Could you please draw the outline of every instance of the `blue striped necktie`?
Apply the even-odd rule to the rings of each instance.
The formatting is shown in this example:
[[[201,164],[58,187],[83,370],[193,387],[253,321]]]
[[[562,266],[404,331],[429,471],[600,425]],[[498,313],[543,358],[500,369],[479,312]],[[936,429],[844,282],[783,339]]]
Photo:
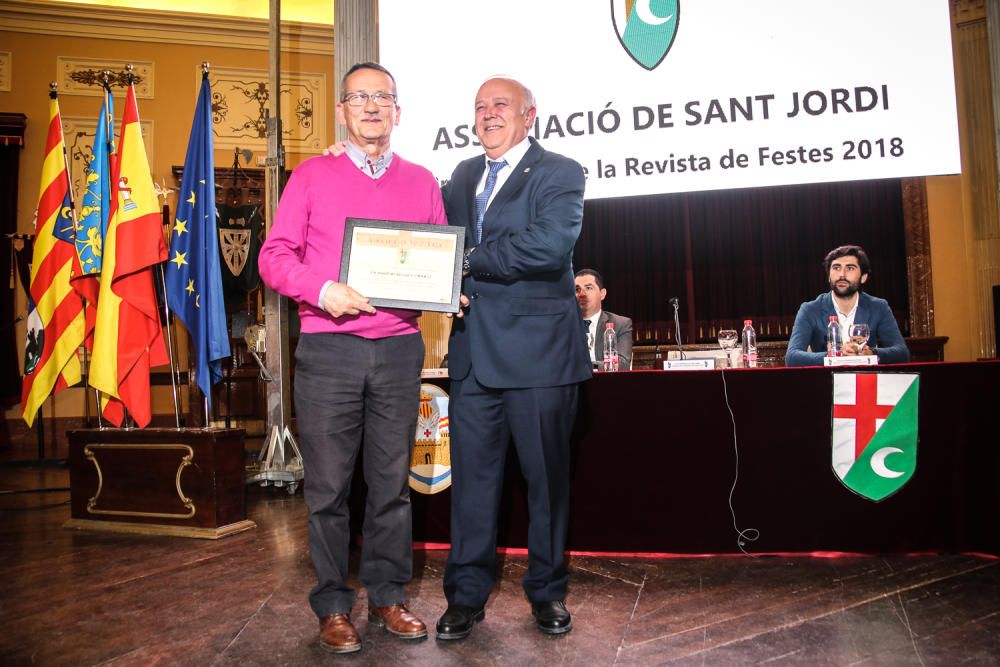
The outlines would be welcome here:
[[[489,172],[486,179],[484,190],[475,197],[476,231],[476,244],[480,243],[482,239],[483,220],[487,207],[488,202],[496,183],[498,172],[507,164],[506,160],[502,160],[496,161],[488,160]]]

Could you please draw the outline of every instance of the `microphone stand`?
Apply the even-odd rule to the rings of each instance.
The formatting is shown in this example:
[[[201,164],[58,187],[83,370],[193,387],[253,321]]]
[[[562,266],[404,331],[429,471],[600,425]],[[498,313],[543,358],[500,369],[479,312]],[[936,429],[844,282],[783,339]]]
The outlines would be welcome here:
[[[679,324],[679,318],[678,314],[679,308],[679,300],[676,296],[670,299],[670,301],[674,311],[673,316],[675,332],[675,336],[679,352],[679,358],[684,361],[685,357],[685,352],[684,352],[681,340],[681,332]]]

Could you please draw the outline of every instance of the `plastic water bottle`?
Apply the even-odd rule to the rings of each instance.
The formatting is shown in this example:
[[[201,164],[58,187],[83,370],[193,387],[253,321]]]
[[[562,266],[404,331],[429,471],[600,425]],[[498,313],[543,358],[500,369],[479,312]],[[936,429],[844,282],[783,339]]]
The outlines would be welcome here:
[[[838,317],[835,315],[830,316],[826,334],[827,356],[832,357],[842,356],[842,345],[843,341],[841,335]]]
[[[753,368],[757,367],[757,356],[756,335],[750,319],[744,320],[744,326],[741,337],[742,345],[743,364],[745,368]]]
[[[617,346],[617,337],[615,332],[613,323],[607,322],[604,334],[604,344],[603,371],[619,371],[619,360]]]

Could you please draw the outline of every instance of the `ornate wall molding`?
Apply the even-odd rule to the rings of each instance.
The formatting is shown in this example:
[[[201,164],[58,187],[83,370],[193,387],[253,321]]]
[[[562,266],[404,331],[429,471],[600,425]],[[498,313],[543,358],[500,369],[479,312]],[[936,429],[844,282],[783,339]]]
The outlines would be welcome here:
[[[951,11],[953,21],[957,24],[986,19],[986,0],[951,0]]]
[[[267,153],[265,111],[268,107],[269,79],[267,70],[217,67],[211,70],[213,125],[216,149],[233,148],[250,148]],[[298,153],[318,153],[328,145],[325,119],[327,115],[326,74],[320,73],[281,72],[281,110],[283,129],[283,141],[287,151]],[[198,67],[197,80],[200,85],[201,73]]]
[[[909,300],[910,336],[919,337],[935,336],[935,328],[930,235],[927,202],[926,181],[924,177],[901,179],[903,213],[905,232],[908,290]]]
[[[335,88],[334,99],[339,101],[343,92],[340,88],[340,83],[349,68],[355,63],[372,61],[377,62],[377,19],[376,4],[368,0],[334,0],[335,14],[338,18],[335,27],[335,35],[336,53],[334,59]],[[335,127],[336,138],[339,142],[347,139],[346,127],[338,123]]]
[[[110,84],[114,92],[116,88],[123,92],[127,85],[127,72],[121,60],[100,59],[64,56],[57,56],[57,74],[58,90],[61,95],[75,95],[100,97],[104,94],[101,84],[103,71],[107,70],[111,72]],[[137,99],[154,99],[155,65],[149,61],[129,61],[134,67],[134,86]]]
[[[5,0],[0,3],[0,26],[6,31],[101,39],[197,45],[268,51],[268,25],[267,20],[213,15],[50,2],[46,0]],[[334,26],[282,21],[281,46],[283,51],[332,56],[334,51]]]
[[[954,32],[956,87],[961,122],[959,128],[962,153],[962,186],[965,199],[965,228],[969,234],[968,259],[972,269],[973,280],[971,285],[975,307],[972,324],[974,357],[993,358],[997,355],[993,315],[992,286],[1000,283],[1000,195],[997,184],[1000,180],[996,150],[997,135],[994,107],[999,102],[990,77],[991,63],[991,48],[988,24],[984,16],[978,19],[960,22]],[[989,10],[995,9],[997,2],[989,2]],[[961,5],[979,4],[970,2]]]
[[[7,92],[11,92],[12,78],[12,53],[9,51],[0,51],[0,91]]]

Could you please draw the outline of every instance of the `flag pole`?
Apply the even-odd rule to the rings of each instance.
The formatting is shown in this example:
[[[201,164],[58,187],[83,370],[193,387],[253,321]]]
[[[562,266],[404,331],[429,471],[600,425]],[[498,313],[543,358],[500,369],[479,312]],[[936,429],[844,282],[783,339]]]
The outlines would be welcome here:
[[[113,145],[113,119],[108,101],[113,97],[110,85],[110,79],[111,73],[109,69],[102,72],[104,96],[104,108],[105,110],[104,117],[106,136],[105,134],[106,145],[109,162],[111,158]],[[111,185],[111,175],[110,170],[107,176],[107,181],[110,188]]]
[[[104,116],[103,121],[105,125],[105,151],[108,161],[108,167],[104,176],[107,182],[107,190],[109,197],[113,191],[111,162],[113,149],[113,119],[111,115],[109,100],[112,96],[109,80],[112,73],[108,70],[103,70],[102,74],[104,95]],[[94,387],[98,425],[100,429],[105,428],[101,406],[101,391]],[[102,233],[102,242],[106,234]],[[88,382],[89,380],[89,364],[88,366]]]
[[[206,428],[211,425],[210,418],[210,407],[209,403],[210,399],[210,395],[203,395],[204,423]],[[210,67],[210,63],[206,61],[201,62],[203,80],[207,79]],[[216,192],[211,192],[212,202],[212,210],[215,210],[215,202]],[[210,379],[209,383],[210,391],[212,385]]]
[[[166,288],[164,271],[162,261],[159,267],[163,287],[165,318],[165,323],[167,331],[168,355],[170,361],[172,388],[172,395],[174,407],[175,421],[176,428],[180,429],[180,422],[178,396],[177,382],[176,377],[176,364],[170,322],[170,312],[166,297]],[[130,88],[134,84],[133,65],[130,63],[126,65],[127,75],[127,84]],[[124,420],[127,425],[130,418],[126,408]]]
[[[69,160],[62,128],[60,123],[59,131],[62,138],[64,167],[66,177],[67,195],[70,202],[70,212],[73,223],[73,229],[74,249],[78,248],[77,241],[77,235],[79,231],[79,221],[77,213]],[[87,348],[83,344],[83,366],[86,370],[89,383],[89,362]],[[86,386],[84,386],[84,394],[85,412],[88,428],[89,426],[89,402],[87,395]],[[58,99],[57,82],[50,82],[51,98]],[[103,427],[100,411],[100,401],[98,395],[97,410],[99,427]]]
[[[178,395],[178,384],[176,372],[177,366],[173,342],[173,336],[170,324],[171,312],[167,298],[166,285],[166,277],[164,271],[163,262],[160,262],[159,268],[163,290],[165,320],[167,332],[168,356],[170,360],[170,370],[175,418],[175,424],[177,429],[181,429]]]

